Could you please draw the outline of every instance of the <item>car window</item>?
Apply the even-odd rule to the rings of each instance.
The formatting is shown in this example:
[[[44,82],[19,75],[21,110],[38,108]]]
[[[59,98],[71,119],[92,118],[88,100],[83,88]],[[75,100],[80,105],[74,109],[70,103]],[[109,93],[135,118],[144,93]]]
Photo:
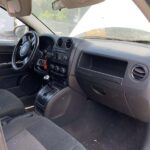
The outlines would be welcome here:
[[[32,0],[33,4],[32,13],[40,20],[45,24],[54,32],[59,35],[66,36],[76,37],[81,38],[96,38],[111,39],[129,41],[144,41],[150,42],[150,23],[144,15],[143,13],[138,7],[132,0],[106,0],[101,3],[87,7],[78,8],[72,9],[63,9],[60,11],[53,11],[51,5],[54,0]]]
[[[25,31],[26,33],[25,28],[27,29],[27,28],[24,23],[23,23],[16,18],[9,16],[9,15],[6,11],[1,8],[0,9],[0,43],[16,43],[19,38],[24,34]]]

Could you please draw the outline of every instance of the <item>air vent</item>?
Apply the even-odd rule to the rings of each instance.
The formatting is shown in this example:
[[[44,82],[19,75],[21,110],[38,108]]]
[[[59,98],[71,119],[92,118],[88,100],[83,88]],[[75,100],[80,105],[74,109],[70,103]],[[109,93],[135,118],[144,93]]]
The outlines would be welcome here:
[[[133,68],[132,72],[132,76],[135,80],[139,80],[139,81],[143,80],[147,77],[148,73],[148,71],[147,67],[146,67],[142,65],[137,65]]]
[[[61,38],[59,39],[58,40],[57,45],[60,47],[62,47],[63,43],[63,39]]]
[[[68,39],[66,42],[66,48],[69,49],[72,47],[73,43],[71,39]]]

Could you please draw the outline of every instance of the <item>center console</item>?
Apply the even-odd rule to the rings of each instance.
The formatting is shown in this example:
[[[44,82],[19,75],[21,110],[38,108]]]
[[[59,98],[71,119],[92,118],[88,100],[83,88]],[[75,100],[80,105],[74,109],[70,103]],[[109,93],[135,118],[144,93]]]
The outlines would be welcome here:
[[[44,115],[45,110],[47,105],[51,100],[52,102],[53,97],[60,91],[61,91],[61,88],[60,88],[53,86],[47,85],[45,86],[38,92],[35,103],[35,111],[43,115]]]
[[[42,72],[45,72],[45,76],[47,74],[51,77],[46,85],[43,85],[43,87],[39,92],[37,95],[35,105],[35,110],[41,114],[44,114],[46,108],[49,102],[50,104],[51,100],[52,102],[55,95],[59,94],[60,90],[61,91],[68,86],[68,73],[69,61],[73,46],[73,43],[71,39],[69,38],[62,38],[58,39],[57,43],[53,48],[51,51],[47,51],[46,55],[42,58],[40,58],[37,62],[36,67],[37,68],[39,73],[42,69]]]

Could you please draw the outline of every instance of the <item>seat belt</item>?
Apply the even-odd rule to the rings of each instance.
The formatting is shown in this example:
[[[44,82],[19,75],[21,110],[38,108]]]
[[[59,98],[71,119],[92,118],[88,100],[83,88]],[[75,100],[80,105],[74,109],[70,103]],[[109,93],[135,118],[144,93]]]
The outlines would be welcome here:
[[[7,147],[4,135],[1,123],[0,121],[0,150],[8,150]]]

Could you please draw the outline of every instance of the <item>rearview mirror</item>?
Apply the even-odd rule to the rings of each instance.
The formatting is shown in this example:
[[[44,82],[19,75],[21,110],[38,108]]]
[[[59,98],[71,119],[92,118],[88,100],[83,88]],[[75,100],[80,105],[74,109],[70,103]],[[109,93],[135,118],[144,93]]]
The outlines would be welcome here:
[[[32,8],[31,4],[32,6],[31,0],[3,0],[4,5],[8,12],[10,16],[17,17],[27,16],[31,14],[31,6]]]

